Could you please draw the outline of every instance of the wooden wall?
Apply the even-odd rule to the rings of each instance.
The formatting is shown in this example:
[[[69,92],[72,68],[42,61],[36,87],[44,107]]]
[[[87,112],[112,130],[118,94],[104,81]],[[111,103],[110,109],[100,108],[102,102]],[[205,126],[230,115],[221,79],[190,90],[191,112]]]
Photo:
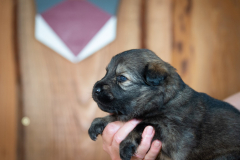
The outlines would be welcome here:
[[[16,159],[16,155],[17,133],[17,114],[16,107],[17,103],[16,92],[17,91],[16,86],[16,82],[15,57],[14,53],[15,49],[14,44],[14,14],[13,10],[14,8],[14,4],[13,0],[1,0],[0,3],[0,62],[0,160],[12,160]]]
[[[34,5],[32,0],[19,0],[18,15],[18,35],[20,63],[22,80],[23,98],[23,116],[30,118],[30,125],[23,128],[24,139],[23,144],[23,151],[22,159],[29,160],[48,160],[52,159],[61,160],[105,160],[109,159],[108,155],[102,150],[101,137],[96,143],[89,139],[87,132],[92,120],[97,116],[103,116],[106,114],[99,110],[95,102],[93,102],[91,95],[93,84],[105,74],[105,69],[112,56],[124,50],[135,48],[140,48],[141,30],[140,24],[141,1],[137,0],[122,0],[119,10],[117,39],[106,47],[102,49],[92,56],[77,64],[73,64],[38,41],[34,37]]]
[[[198,91],[205,92],[218,99],[222,99],[240,90],[240,1],[232,0],[122,0],[119,8],[118,19],[117,39],[113,42],[90,57],[77,64],[73,64],[39,42],[34,37],[34,16],[35,12],[33,0],[17,0],[17,35],[13,36],[14,5],[13,0],[0,0],[0,21],[5,23],[0,23],[0,160],[12,160],[16,159],[23,160],[73,160],[77,159],[88,160],[106,160],[110,158],[102,149],[101,138],[96,142],[91,141],[87,134],[88,127],[95,117],[106,115],[97,108],[91,97],[91,91],[93,84],[105,74],[105,68],[112,56],[122,51],[134,48],[149,48],[159,55],[162,59],[170,63],[175,67],[186,83]],[[15,69],[19,64],[20,70],[20,89],[18,107],[18,114],[19,118],[27,117],[31,120],[28,126],[19,125],[18,146],[16,142],[17,127],[16,102],[16,86],[17,78]],[[17,40],[17,61],[14,60],[14,36]]]
[[[240,1],[234,0],[175,0],[173,7],[173,41],[172,64],[175,66],[185,82],[198,91],[205,92],[214,97],[219,99],[223,99],[232,94],[240,91],[240,47]]]

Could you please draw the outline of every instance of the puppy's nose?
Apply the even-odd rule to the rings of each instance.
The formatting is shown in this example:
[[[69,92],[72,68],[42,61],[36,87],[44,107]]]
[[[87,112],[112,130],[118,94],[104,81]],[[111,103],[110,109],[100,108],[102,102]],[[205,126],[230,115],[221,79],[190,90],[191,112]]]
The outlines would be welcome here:
[[[102,89],[100,87],[96,87],[98,88],[95,88],[95,94],[98,95],[101,93]]]
[[[97,83],[94,87],[93,91],[96,96],[97,94],[97,96],[103,91],[102,87],[103,87],[101,83]]]

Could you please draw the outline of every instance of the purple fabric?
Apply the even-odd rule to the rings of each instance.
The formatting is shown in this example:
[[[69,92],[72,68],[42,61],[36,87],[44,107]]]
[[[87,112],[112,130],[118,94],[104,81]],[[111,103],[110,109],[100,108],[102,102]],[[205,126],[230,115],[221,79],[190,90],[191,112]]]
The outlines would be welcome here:
[[[76,56],[79,54],[79,53],[103,26],[106,22],[110,19],[111,15],[97,7],[86,1],[77,0],[79,1],[65,1],[46,11],[41,15],[45,20],[56,33]]]

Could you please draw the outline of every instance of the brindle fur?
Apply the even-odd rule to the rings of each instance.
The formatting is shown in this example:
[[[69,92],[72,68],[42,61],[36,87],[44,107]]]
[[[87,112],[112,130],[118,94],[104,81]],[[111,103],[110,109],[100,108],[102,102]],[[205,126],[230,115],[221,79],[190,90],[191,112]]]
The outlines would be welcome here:
[[[130,160],[141,141],[141,135],[145,127],[149,125],[153,126],[155,130],[155,135],[153,140],[158,139],[162,142],[162,150],[158,157],[161,160],[165,159],[182,160],[240,160],[240,112],[228,103],[213,98],[203,93],[197,92],[184,83],[173,67],[162,60],[151,51],[146,49],[136,49],[123,52],[113,57],[107,68],[107,72],[103,79],[99,81],[94,85],[93,92],[93,98],[101,109],[112,114],[106,117],[95,119],[90,127],[89,132],[91,139],[96,140],[97,136],[102,133],[107,124],[114,121],[127,121],[133,118],[143,120],[136,127],[120,144],[120,155],[123,160]],[[129,79],[122,83],[117,82],[116,77],[119,75],[123,75]],[[97,88],[101,91],[96,93]]]

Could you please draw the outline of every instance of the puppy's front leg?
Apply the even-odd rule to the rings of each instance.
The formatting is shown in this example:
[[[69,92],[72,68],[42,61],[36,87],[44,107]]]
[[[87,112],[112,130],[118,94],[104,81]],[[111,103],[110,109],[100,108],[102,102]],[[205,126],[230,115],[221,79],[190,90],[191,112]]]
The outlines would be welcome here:
[[[120,144],[120,156],[122,160],[130,160],[132,156],[133,156],[141,142],[142,138],[142,134],[144,129],[149,125],[153,126],[152,124],[141,122],[135,127],[133,131],[131,131],[128,135]]]
[[[98,135],[101,134],[102,134],[102,133],[104,129],[108,124],[109,123],[116,121],[117,121],[117,118],[113,116],[110,115],[102,118],[95,118],[92,123],[88,131],[88,133],[91,139],[95,141],[96,140]]]

